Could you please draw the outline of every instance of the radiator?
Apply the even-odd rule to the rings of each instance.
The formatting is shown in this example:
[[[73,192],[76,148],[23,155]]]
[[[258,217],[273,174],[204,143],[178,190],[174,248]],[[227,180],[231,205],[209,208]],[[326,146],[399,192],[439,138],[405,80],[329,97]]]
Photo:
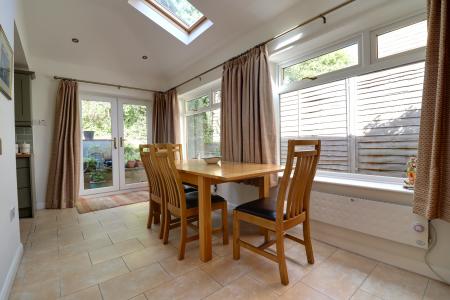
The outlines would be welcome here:
[[[428,248],[428,223],[425,218],[420,217],[412,213],[412,208],[408,206],[365,199],[338,195],[313,191],[311,193],[311,219],[325,223],[356,231],[401,243],[422,248]]]

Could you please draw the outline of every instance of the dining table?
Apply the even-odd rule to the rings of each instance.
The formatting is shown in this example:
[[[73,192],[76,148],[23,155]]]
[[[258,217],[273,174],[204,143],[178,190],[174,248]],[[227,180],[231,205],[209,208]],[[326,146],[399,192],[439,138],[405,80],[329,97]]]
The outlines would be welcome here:
[[[197,187],[199,195],[199,244],[200,258],[204,263],[212,259],[212,234],[211,199],[211,185],[232,182],[239,182],[247,180],[258,182],[259,186],[259,198],[269,197],[270,183],[270,176],[283,170],[283,166],[276,164],[268,164],[229,162],[222,161],[216,164],[208,164],[203,160],[195,159],[189,160],[176,161],[176,167],[183,182]]]

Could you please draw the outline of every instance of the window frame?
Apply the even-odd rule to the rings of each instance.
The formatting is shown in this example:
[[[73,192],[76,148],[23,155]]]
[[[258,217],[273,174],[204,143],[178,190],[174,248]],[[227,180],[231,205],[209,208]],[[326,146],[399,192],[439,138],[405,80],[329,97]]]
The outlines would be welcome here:
[[[319,81],[333,81],[332,78],[339,78],[340,74],[352,73],[363,65],[363,40],[361,34],[357,34],[348,38],[334,42],[323,47],[317,48],[307,52],[306,54],[287,61],[282,63],[278,64],[277,68],[278,76],[277,76],[280,87],[287,87],[292,90],[296,86],[313,86],[313,83]],[[285,84],[283,84],[284,69],[291,66],[304,62],[352,45],[358,44],[358,64],[322,74],[315,77],[315,79],[304,79],[295,81]]]
[[[383,32],[387,32],[422,21],[427,18],[425,13],[421,13],[389,23],[388,25],[379,26],[363,30],[348,37],[325,45],[312,50],[305,55],[296,56],[296,58],[287,60],[276,65],[276,78],[278,81],[278,89],[274,101],[276,116],[278,154],[277,161],[280,162],[281,144],[280,107],[280,95],[291,92],[340,80],[347,80],[351,77],[355,77],[374,72],[390,69],[401,66],[420,62],[425,60],[425,47],[411,50],[379,59],[373,60],[373,56],[377,49],[376,38],[376,34]],[[336,50],[343,47],[350,45],[356,41],[359,43],[359,64],[354,66],[319,75],[316,80],[301,80],[292,82],[287,84],[283,84],[283,68]],[[373,175],[354,173],[354,168],[355,158],[357,154],[356,143],[349,140],[349,155],[352,160],[352,165],[350,165],[350,172],[334,172],[317,170],[317,175],[332,178],[336,178],[349,177],[356,180],[371,181],[366,178],[372,178],[376,182],[403,184],[403,178],[387,176]],[[349,120],[354,119],[354,108],[349,107],[347,112]],[[352,125],[350,128],[348,139],[353,139]],[[350,102],[355,101],[352,98]]]
[[[145,0],[146,2],[154,8],[162,15],[165,17],[175,25],[179,27],[183,30],[188,34],[192,33],[192,32],[207,20],[207,17],[202,13],[203,16],[200,19],[190,26],[188,26],[184,23],[176,16],[156,1],[154,0]],[[191,5],[193,5],[192,2]]]
[[[378,59],[378,36],[387,33],[427,20],[426,13],[422,13],[408,18],[406,18],[388,25],[378,27],[370,31],[370,62],[373,64],[379,62],[401,59],[405,57],[415,56],[420,55],[418,56],[424,55],[425,57],[426,46],[413,49],[390,55]]]

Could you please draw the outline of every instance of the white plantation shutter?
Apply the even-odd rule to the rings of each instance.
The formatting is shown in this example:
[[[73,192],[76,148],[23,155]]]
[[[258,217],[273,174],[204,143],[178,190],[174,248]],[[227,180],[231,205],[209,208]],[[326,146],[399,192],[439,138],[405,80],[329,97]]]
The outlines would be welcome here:
[[[420,122],[420,113],[424,72],[424,62],[418,63],[359,76],[356,81],[357,99],[356,105],[357,137],[357,167],[359,173],[400,177],[404,176],[406,163],[409,157],[417,154],[419,128]]]
[[[334,82],[280,95],[281,144],[281,162],[284,163],[287,155],[287,141],[290,139],[302,139],[315,138],[319,137],[322,141],[322,150],[318,168],[324,170],[349,172],[348,145],[347,114],[347,88],[346,79]]]
[[[280,95],[280,161],[284,164],[287,153],[287,140],[294,139],[321,138],[322,142],[322,151],[318,167],[320,170],[347,172],[403,177],[406,163],[410,156],[416,155],[417,149],[424,68],[425,63],[421,62],[319,85]]]

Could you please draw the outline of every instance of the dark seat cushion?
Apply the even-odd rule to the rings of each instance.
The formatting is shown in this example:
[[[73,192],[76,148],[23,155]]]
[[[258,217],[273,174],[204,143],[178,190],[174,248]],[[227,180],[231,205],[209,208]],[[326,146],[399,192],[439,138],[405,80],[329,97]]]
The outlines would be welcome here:
[[[189,185],[184,184],[184,192],[187,193],[193,192],[197,191],[197,189]]]
[[[245,203],[240,205],[235,208],[235,210],[256,216],[270,220],[276,221],[276,206],[277,202],[276,199],[268,198],[260,198],[260,199]]]
[[[186,194],[186,206],[188,209],[198,207],[198,191],[193,192],[187,193]],[[213,203],[224,202],[225,200],[225,199],[218,195],[211,195],[211,200]]]

